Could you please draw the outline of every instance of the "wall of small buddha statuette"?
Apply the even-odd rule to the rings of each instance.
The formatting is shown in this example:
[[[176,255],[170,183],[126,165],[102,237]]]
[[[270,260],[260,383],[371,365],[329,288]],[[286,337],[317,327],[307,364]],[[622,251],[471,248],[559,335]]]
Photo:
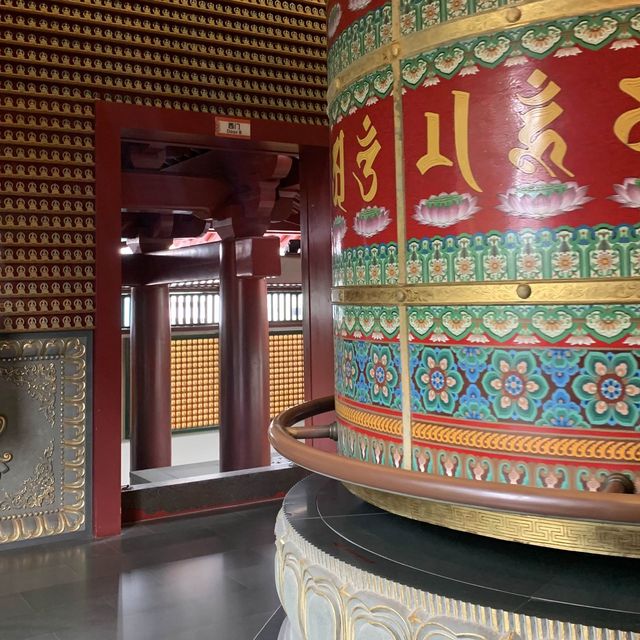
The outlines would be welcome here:
[[[3,0],[0,18],[0,218],[0,332],[92,328],[94,321],[94,168],[94,104],[96,100],[306,124],[325,124],[325,4],[323,0],[142,0],[133,3],[116,0]]]

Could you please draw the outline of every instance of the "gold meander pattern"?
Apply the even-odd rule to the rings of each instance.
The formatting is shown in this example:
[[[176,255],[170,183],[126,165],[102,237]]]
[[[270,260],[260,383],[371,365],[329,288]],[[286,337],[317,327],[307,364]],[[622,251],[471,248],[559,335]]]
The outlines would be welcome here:
[[[377,617],[376,612],[386,613],[390,605],[411,627],[406,635],[388,635],[399,640],[425,640],[429,638],[452,638],[462,640],[575,640],[636,640],[640,637],[637,633],[621,631],[528,616],[521,613],[495,609],[467,601],[454,599],[435,593],[412,588],[355,567],[326,553],[303,537],[281,510],[276,523],[276,583],[279,595],[290,621],[301,626],[306,623],[308,609],[312,605],[308,596],[316,596],[316,585],[323,585],[321,596],[337,615],[334,619],[343,622],[345,617],[364,610],[370,621],[376,620],[378,628],[384,627],[384,616]],[[430,622],[438,624],[436,635],[421,635]],[[458,629],[462,626],[466,630],[444,635],[446,623]],[[285,600],[285,587],[296,599]]]
[[[94,102],[101,100],[190,111],[316,125],[326,125],[325,4],[323,0],[143,0],[134,3],[119,0],[3,0],[0,16],[0,61],[3,70],[0,103],[0,330],[11,332],[92,328],[94,323],[95,231],[95,203]]]
[[[412,433],[413,439],[426,443],[461,447],[498,453],[521,454],[546,457],[589,459],[604,461],[635,462],[640,458],[640,441],[621,438],[612,438],[572,437],[566,434],[556,436],[519,434],[510,432],[488,430],[484,428],[471,428],[448,426],[420,422],[413,420],[412,425]],[[339,418],[360,428],[397,437],[402,436],[402,420],[398,417],[387,416],[357,409],[336,401],[336,412]]]
[[[640,525],[562,519],[495,511],[448,503],[441,503],[398,495],[354,485],[343,483],[353,494],[374,505],[401,516],[445,527],[509,541],[523,542],[539,546],[607,555],[618,555],[628,557],[640,557]]]

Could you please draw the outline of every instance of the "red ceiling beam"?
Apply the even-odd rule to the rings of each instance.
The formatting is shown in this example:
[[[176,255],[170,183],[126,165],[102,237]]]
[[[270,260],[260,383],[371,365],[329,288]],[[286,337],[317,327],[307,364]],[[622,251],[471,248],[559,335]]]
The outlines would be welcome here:
[[[122,211],[143,212],[194,213],[200,217],[211,218],[212,214],[233,192],[231,185],[224,178],[205,178],[173,175],[167,174],[122,173]]]

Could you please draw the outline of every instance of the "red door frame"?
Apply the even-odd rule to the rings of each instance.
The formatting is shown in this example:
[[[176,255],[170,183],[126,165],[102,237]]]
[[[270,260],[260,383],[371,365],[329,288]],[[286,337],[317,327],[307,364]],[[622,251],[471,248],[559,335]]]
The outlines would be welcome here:
[[[298,153],[301,146],[328,146],[328,131],[325,127],[260,120],[251,120],[251,140],[233,140],[215,136],[215,115],[102,102],[97,102],[96,108],[95,146],[96,162],[96,318],[94,334],[93,409],[93,533],[97,537],[119,534],[121,527],[120,467],[121,453],[121,350],[120,317],[121,268],[120,254],[121,162],[121,142],[123,138],[191,144],[200,147],[257,149],[276,152]]]

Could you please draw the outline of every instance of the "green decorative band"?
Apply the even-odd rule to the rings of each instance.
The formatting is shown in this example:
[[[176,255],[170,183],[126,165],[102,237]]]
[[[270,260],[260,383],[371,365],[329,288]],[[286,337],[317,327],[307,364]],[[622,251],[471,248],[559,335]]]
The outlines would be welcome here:
[[[392,8],[390,2],[381,7],[368,13],[361,19],[353,23],[344,31],[340,35],[329,49],[328,58],[328,72],[329,78],[333,78],[353,63],[369,53],[378,49],[390,43],[392,39]],[[329,35],[332,35],[332,14],[329,18]],[[339,17],[335,15],[333,20],[338,21]]]
[[[349,306],[336,306],[334,312],[334,329],[336,336],[352,338],[361,338],[373,340],[397,340],[400,328],[399,308],[376,306],[361,307]]]
[[[396,285],[399,280],[398,248],[396,243],[383,243],[346,249],[333,257],[333,282],[335,286],[388,285]]]
[[[523,57],[541,59],[553,54],[560,57],[577,53],[582,49],[597,50],[610,45],[613,49],[626,47],[632,37],[640,37],[640,8],[626,10],[610,11],[598,15],[569,18],[505,31],[459,42],[451,46],[437,48],[403,61],[402,74],[405,86],[414,88],[424,84],[438,83],[438,77],[451,78],[460,73],[475,73],[478,67],[494,68],[504,63],[508,65],[517,64]]]
[[[448,306],[408,307],[409,340],[419,342],[479,345],[520,345],[564,347],[587,347],[592,348],[611,347],[627,349],[640,347],[640,305],[565,305],[484,306]],[[334,334],[339,338],[376,341],[397,339],[400,325],[398,307],[336,305],[334,309]]]
[[[565,346],[570,347],[586,346],[591,348],[615,345],[626,349],[640,346],[640,305],[604,305],[598,306],[576,305],[557,306],[545,305],[524,305],[511,307],[497,306],[414,307],[409,307],[408,312],[411,340],[438,343],[496,344]],[[336,313],[337,330],[343,336],[352,336],[354,331],[361,326],[357,309],[362,309],[365,316],[365,324],[377,326],[376,318],[370,320],[367,316],[373,307],[336,307],[341,310]],[[362,333],[366,337],[372,334]]]
[[[437,76],[451,77],[465,68],[475,66],[494,67],[509,60],[517,64],[518,58],[529,57],[541,59],[562,49],[568,53],[588,49],[594,50],[611,44],[615,49],[635,45],[633,38],[638,34],[638,0],[583,0],[578,7],[574,0],[532,0],[513,6],[490,6],[473,14],[472,1],[426,0],[423,5],[422,23],[431,23],[427,28],[413,31],[411,8],[400,15],[397,31],[401,33],[399,39],[373,49],[361,57],[353,56],[350,62],[335,67],[329,75],[329,102],[338,93],[361,77],[399,57],[404,61],[405,81],[410,86],[417,86],[426,80],[437,82]],[[452,12],[460,12],[460,18],[442,20],[442,6],[445,2]],[[462,60],[456,48],[462,49]],[[582,16],[575,17],[578,10]],[[435,59],[439,55],[437,68]]]
[[[554,280],[632,277],[640,275],[640,225],[621,225],[616,227],[604,224],[594,227],[561,227],[499,232],[493,231],[483,234],[465,234],[409,240],[407,252],[407,280],[409,284],[495,281],[514,280]]]
[[[401,0],[400,19],[400,26],[401,34],[405,36],[454,20],[506,7],[524,4],[533,0],[467,0],[460,2],[449,0]]]
[[[391,66],[385,66],[362,78],[350,86],[332,101],[328,110],[330,125],[332,126],[337,123],[344,117],[352,113],[356,110],[372,104],[391,95],[393,87],[393,72]]]

